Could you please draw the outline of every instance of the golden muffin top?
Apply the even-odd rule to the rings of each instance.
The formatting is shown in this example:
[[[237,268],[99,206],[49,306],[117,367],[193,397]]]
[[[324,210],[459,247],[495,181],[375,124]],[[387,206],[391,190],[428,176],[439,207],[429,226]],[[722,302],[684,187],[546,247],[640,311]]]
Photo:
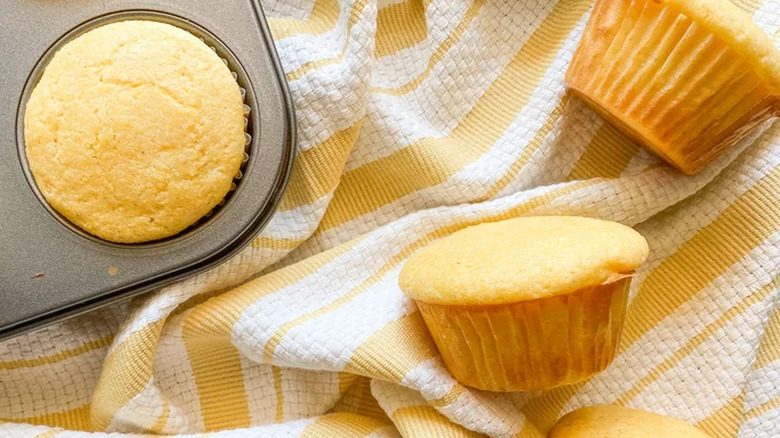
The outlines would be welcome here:
[[[88,232],[109,241],[131,243],[160,239],[176,234],[195,222],[219,203],[228,192],[242,162],[244,150],[244,121],[242,95],[231,72],[214,51],[192,34],[171,25],[148,21],[125,21],[105,25],[85,33],[64,45],[52,58],[27,102],[24,123],[26,153],[32,174],[42,194],[51,205],[73,223]]]
[[[550,432],[548,438],[656,438],[662,436],[666,438],[710,438],[708,435],[691,425],[681,420],[636,409],[632,409],[623,407],[602,405],[582,408],[565,415]]]
[[[618,223],[583,217],[551,216],[519,218],[469,227],[424,247],[410,258],[400,273],[399,284],[403,291],[413,299],[433,304],[470,305],[484,305],[508,303],[563,294],[613,281],[633,272],[647,257],[648,247],[644,238],[634,230]]]
[[[708,29],[731,48],[741,54],[752,65],[767,87],[773,94],[780,95],[780,52],[775,47],[768,35],[753,21],[751,17],[729,0],[655,0],[670,6],[685,15],[698,24]]]

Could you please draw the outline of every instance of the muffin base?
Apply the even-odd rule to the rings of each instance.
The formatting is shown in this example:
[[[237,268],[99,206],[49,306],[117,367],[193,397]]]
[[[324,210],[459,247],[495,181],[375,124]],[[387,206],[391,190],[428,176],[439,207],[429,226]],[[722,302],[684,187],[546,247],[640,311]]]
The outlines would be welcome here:
[[[630,276],[625,276],[605,284],[567,294],[509,304],[477,306],[453,306],[417,302],[418,307],[448,370],[461,384],[488,391],[536,391],[579,382],[605,369],[613,360],[617,349],[626,311]]]
[[[650,0],[599,0],[566,75],[567,85],[610,122],[638,143],[643,145],[686,174],[694,174],[732,145],[750,133],[753,128],[777,114],[778,101],[744,57],[706,29],[668,5]]]

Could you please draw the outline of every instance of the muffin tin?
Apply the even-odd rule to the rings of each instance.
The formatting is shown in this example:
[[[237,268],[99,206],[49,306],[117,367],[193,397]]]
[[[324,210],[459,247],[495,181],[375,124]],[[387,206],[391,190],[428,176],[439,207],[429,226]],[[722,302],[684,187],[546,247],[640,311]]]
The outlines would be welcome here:
[[[72,0],[65,2],[44,2],[26,0],[3,6],[13,10],[13,14],[5,14],[0,27],[1,51],[4,62],[0,64],[0,92],[4,96],[0,104],[0,269],[0,339],[118,300],[152,290],[215,266],[247,245],[269,221],[282,195],[291,171],[295,147],[294,114],[287,86],[262,9],[257,0],[233,0],[219,3],[190,0]],[[23,139],[23,122],[26,100],[48,61],[61,45],[96,26],[129,19],[157,20],[178,26],[201,38],[225,60],[246,93],[245,102],[250,108],[247,130],[251,137],[241,178],[223,204],[191,228],[168,239],[142,244],[127,245],[107,242],[85,233],[70,223],[47,204],[37,189],[27,167]]]

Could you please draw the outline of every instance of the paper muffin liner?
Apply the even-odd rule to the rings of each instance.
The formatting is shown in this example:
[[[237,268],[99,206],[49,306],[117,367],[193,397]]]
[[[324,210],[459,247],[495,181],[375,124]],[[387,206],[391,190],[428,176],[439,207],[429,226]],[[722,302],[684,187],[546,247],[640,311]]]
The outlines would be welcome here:
[[[508,304],[476,306],[440,305],[417,301],[418,307],[448,370],[458,381],[467,386],[490,391],[536,391],[579,382],[605,369],[613,360],[617,349],[626,311],[630,276],[623,276],[605,284],[567,294]]]
[[[209,218],[215,214],[225,203],[228,198],[237,187],[238,182],[242,179],[249,157],[249,153],[252,137],[249,131],[251,108],[247,103],[246,98],[246,90],[240,83],[237,72],[231,69],[229,61],[221,55],[217,48],[210,44],[203,38],[198,35],[194,35],[199,39],[218,55],[221,60],[228,68],[232,76],[238,85],[241,95],[243,108],[244,126],[244,155],[238,173],[234,177],[228,192],[219,203],[201,218],[190,226],[189,229],[193,228],[201,224],[204,220]]]
[[[687,174],[693,174],[749,133],[751,129],[777,114],[778,100],[762,82],[752,66],[737,52],[715,36],[711,31],[670,7],[652,0],[598,0],[566,75],[567,85],[603,116],[629,136]]]

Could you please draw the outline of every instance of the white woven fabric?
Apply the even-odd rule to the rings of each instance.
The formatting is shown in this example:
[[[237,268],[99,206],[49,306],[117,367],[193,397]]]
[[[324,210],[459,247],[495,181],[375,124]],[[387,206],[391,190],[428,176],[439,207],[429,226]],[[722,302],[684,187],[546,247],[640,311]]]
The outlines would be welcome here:
[[[471,436],[467,430],[498,437],[519,436],[541,438],[563,413],[593,403],[617,403],[674,416],[694,423],[714,437],[767,438],[780,436],[780,294],[780,124],[769,124],[694,177],[685,177],[631,143],[565,90],[563,76],[589,15],[590,1],[440,0],[264,0],[298,113],[299,152],[290,189],[277,215],[254,243],[224,265],[149,296],[101,310],[0,343],[0,431],[2,437],[101,437],[99,432],[189,434],[215,431],[214,437],[430,436],[437,429],[444,436]],[[473,223],[538,213],[582,215],[618,221],[636,227],[650,242],[650,258],[633,282],[627,324],[617,359],[605,372],[582,384],[543,393],[492,394],[461,387],[447,372],[432,346],[415,306],[396,286],[403,261],[420,246]],[[780,30],[780,0],[743,0],[739,2],[771,36]]]

